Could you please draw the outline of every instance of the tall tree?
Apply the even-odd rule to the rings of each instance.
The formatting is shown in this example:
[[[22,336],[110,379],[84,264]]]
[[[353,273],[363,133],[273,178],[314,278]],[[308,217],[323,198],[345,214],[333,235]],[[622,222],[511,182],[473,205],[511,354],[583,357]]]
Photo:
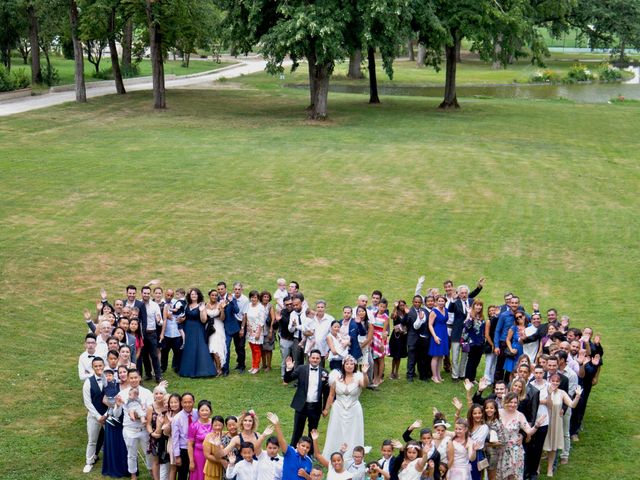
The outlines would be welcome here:
[[[154,109],[162,109],[166,108],[166,93],[164,72],[163,53],[162,47],[163,45],[162,22],[162,0],[146,0],[149,35],[149,42],[151,54],[154,104]]]
[[[22,32],[27,29],[22,15],[17,0],[7,0],[0,3],[0,55],[4,66],[9,70],[11,69],[11,50],[20,44]]]
[[[76,0],[69,0],[69,15],[71,31],[71,37],[73,42],[74,52],[74,73],[75,85],[76,101],[83,103],[87,101],[86,93],[86,89],[84,77],[84,59],[82,42],[79,37],[79,12]]]
[[[29,27],[29,37],[31,48],[31,80],[32,84],[41,84],[43,80],[40,61],[40,51],[38,33],[38,19],[35,2],[29,0],[26,4],[26,9]]]
[[[579,0],[578,6],[575,10],[572,20],[575,26],[579,27],[589,40],[591,48],[607,48],[612,50],[611,54],[622,64],[629,63],[625,52],[630,48],[640,49],[640,0]]]

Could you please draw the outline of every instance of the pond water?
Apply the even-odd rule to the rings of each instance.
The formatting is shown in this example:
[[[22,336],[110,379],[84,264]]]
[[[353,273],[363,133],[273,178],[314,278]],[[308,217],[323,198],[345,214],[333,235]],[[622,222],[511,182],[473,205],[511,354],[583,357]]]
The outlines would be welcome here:
[[[503,98],[516,99],[564,99],[579,103],[606,103],[612,99],[622,96],[626,99],[640,100],[640,68],[634,67],[634,79],[623,83],[558,84],[557,85],[543,84],[470,85],[457,86],[457,97]],[[395,95],[406,96],[442,97],[444,92],[444,86],[379,86],[379,96]],[[330,92],[369,95],[368,85],[358,85],[330,84]],[[294,85],[288,84],[286,87],[308,89],[306,85]]]

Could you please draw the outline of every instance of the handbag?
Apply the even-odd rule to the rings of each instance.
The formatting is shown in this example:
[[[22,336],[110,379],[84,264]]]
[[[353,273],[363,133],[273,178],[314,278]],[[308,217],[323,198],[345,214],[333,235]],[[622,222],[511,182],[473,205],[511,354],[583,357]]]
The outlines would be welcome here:
[[[469,353],[471,349],[471,345],[470,342],[466,341],[461,343],[461,348],[463,353]]]
[[[213,318],[211,318],[207,321],[206,328],[206,336],[208,337],[214,334],[216,331]]]
[[[477,454],[479,454],[483,457],[479,460],[478,459],[476,466],[478,471],[481,471],[488,468],[489,466],[489,462],[484,451],[485,450],[478,450]]]
[[[515,353],[511,351],[507,346],[504,351],[504,354],[505,358],[516,358],[517,354],[517,349]]]

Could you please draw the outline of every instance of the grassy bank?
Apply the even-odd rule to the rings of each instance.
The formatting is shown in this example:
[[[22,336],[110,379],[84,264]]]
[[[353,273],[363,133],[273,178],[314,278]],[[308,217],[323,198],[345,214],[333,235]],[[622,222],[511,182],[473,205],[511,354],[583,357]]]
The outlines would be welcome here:
[[[605,368],[592,394],[583,435],[557,478],[635,478],[640,467],[635,401],[640,391],[626,367],[639,365],[635,311],[638,300],[638,186],[640,178],[636,137],[640,124],[639,105],[576,105],[565,102],[487,101],[467,99],[459,112],[439,113],[435,99],[393,97],[372,108],[356,96],[330,95],[330,121],[316,126],[304,121],[305,91],[228,91],[169,91],[166,112],[152,112],[149,92],[98,98],[83,106],[72,104],[0,119],[0,162],[0,282],[0,352],[0,477],[7,479],[100,479],[99,471],[82,475],[86,430],[76,365],[85,332],[81,309],[92,306],[102,286],[113,296],[122,294],[125,285],[160,278],[165,286],[198,286],[207,291],[220,279],[244,281],[247,288],[274,289],[277,276],[298,280],[310,300],[325,298],[333,315],[360,294],[379,287],[389,299],[410,298],[418,275],[427,274],[427,285],[439,285],[446,277],[465,284],[486,276],[485,303],[498,302],[506,289],[519,293],[526,305],[537,300],[543,309],[554,306],[579,326],[591,326],[603,337]],[[402,380],[385,382],[378,392],[363,393],[367,443],[377,451],[382,438],[397,437],[415,418],[429,420],[433,405],[452,414],[451,397],[464,395],[461,384],[408,384]],[[215,414],[237,413],[252,406],[261,416],[270,409],[279,413],[290,433],[293,416],[289,407],[293,391],[281,386],[276,373],[193,381],[168,375],[171,391],[193,390],[199,398],[212,399]]]

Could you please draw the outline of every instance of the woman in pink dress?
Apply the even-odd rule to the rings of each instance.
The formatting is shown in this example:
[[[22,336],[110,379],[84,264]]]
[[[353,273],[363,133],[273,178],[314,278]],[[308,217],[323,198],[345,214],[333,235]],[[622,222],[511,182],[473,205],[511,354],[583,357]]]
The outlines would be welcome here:
[[[206,460],[203,449],[203,443],[206,437],[212,430],[212,423],[210,418],[212,411],[211,403],[207,400],[201,400],[198,404],[198,412],[199,418],[189,426],[188,437],[188,452],[190,465],[189,466],[190,471],[189,476],[190,480],[204,480],[204,468]]]
[[[389,317],[387,313],[387,303],[386,299],[382,298],[379,303],[377,312],[372,323],[374,327],[372,345],[372,351],[374,362],[374,366],[372,387],[376,387],[382,383],[384,370],[384,359],[388,352],[388,339]]]

